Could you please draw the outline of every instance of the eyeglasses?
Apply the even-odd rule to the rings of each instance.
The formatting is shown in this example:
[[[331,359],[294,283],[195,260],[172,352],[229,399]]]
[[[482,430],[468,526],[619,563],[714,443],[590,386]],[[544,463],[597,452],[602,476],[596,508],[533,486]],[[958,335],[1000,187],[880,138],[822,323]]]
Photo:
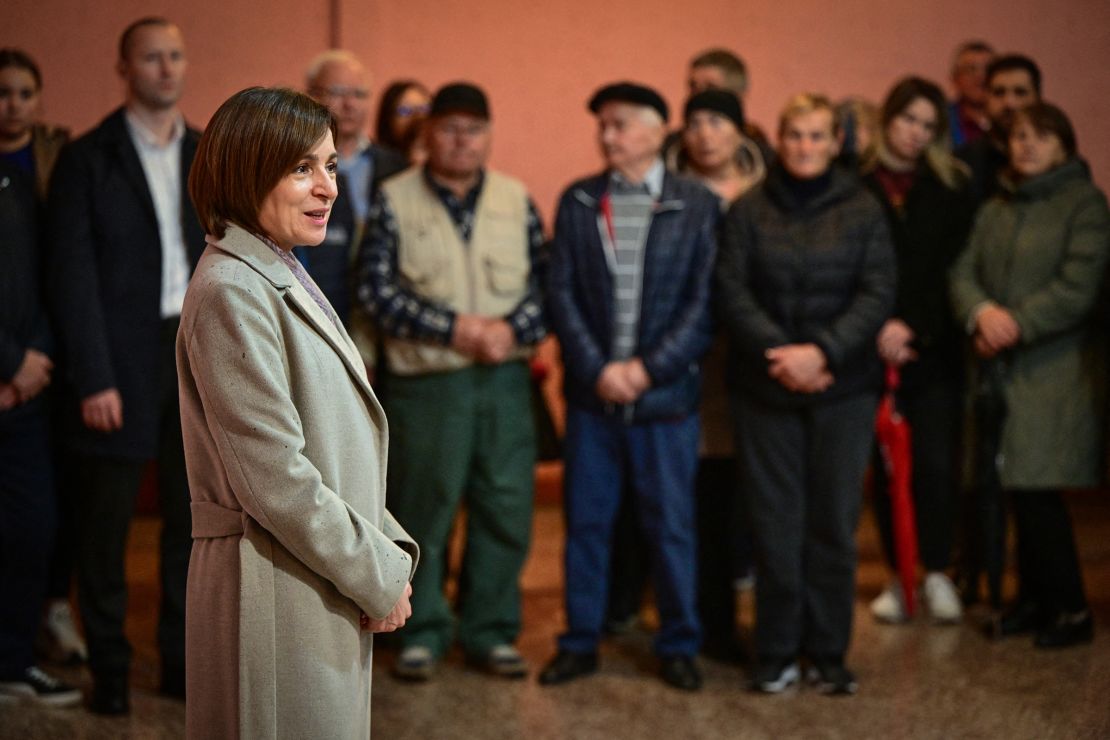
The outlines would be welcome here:
[[[408,105],[401,105],[397,107],[395,112],[398,117],[406,118],[421,115],[427,115],[430,110],[430,104],[424,104],[422,105],[416,105],[412,106]]]
[[[331,86],[326,88],[318,87],[311,88],[311,93],[316,97],[323,97],[332,99],[351,98],[362,100],[367,99],[371,93],[368,89],[343,86]]]

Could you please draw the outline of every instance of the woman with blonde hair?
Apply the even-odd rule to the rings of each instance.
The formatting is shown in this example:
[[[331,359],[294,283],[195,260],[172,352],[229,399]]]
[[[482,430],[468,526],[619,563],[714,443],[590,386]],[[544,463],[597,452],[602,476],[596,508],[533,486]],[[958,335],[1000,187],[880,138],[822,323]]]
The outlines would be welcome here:
[[[857,679],[844,663],[851,634],[856,565],[855,534],[881,379],[874,338],[893,307],[896,276],[888,228],[879,204],[854,175],[834,164],[840,145],[839,122],[833,105],[824,95],[804,94],[791,98],[780,118],[778,159],[763,182],[730,209],[725,220],[714,284],[717,315],[731,341],[728,381],[733,393],[741,486],[754,537],[756,565],[755,691],[779,693],[799,679],[798,659],[808,661],[811,679],[824,694],[851,694],[857,690]]]

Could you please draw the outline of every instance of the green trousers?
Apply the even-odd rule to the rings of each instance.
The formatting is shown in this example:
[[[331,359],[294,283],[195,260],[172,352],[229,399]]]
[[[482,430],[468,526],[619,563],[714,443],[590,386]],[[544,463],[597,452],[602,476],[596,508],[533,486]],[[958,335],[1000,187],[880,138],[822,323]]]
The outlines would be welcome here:
[[[390,376],[385,404],[390,428],[387,506],[422,549],[420,563],[413,581],[412,616],[400,634],[402,646],[425,646],[441,657],[451,645],[456,620],[443,592],[445,555],[453,521],[462,503],[466,506],[466,544],[459,590],[458,639],[466,654],[482,657],[495,645],[515,642],[521,627],[520,575],[529,547],[534,491],[535,433],[530,399],[531,385],[529,370],[525,362],[511,362],[496,366],[477,366],[456,371],[415,376]]]

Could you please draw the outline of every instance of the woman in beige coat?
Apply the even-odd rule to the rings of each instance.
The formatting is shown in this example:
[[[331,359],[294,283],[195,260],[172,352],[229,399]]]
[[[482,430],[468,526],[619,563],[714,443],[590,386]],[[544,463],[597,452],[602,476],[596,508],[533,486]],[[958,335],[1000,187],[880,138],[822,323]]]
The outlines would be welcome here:
[[[417,558],[416,546],[385,509],[386,419],[368,383],[360,356],[326,300],[289,251],[296,245],[320,244],[336,194],[334,124],[327,110],[307,97],[289,90],[252,88],[234,95],[216,112],[199,146],[188,186],[209,238],[185,300],[177,346],[182,420],[192,504],[194,542],[187,591],[187,735],[191,738],[368,738],[370,730],[371,632],[396,630],[409,617],[409,583]]]

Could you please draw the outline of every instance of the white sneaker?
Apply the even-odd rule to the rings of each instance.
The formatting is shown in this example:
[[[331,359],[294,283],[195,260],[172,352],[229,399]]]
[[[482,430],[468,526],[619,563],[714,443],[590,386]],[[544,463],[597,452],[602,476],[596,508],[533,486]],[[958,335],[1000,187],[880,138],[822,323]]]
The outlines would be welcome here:
[[[881,623],[898,624],[906,622],[908,618],[902,588],[899,582],[891,582],[876,599],[871,602],[870,609],[874,618]]]
[[[959,622],[962,617],[962,606],[957,589],[951,580],[943,572],[931,572],[926,575],[923,590],[925,605],[933,621],[945,624],[951,624]]]
[[[56,600],[49,603],[44,622],[44,628],[50,644],[50,651],[54,659],[63,663],[84,663],[87,659],[87,647],[76,626],[72,610],[67,600]]]

